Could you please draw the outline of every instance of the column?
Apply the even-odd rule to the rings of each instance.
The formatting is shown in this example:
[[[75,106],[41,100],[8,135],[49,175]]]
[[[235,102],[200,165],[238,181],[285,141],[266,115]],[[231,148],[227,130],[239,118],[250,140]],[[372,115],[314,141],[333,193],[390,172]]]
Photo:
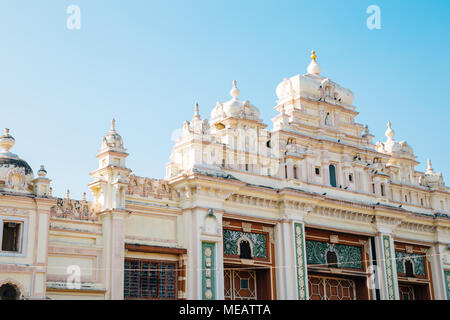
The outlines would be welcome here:
[[[295,271],[296,281],[294,282],[296,285],[297,300],[309,300],[307,267],[306,254],[305,228],[304,223],[300,221],[294,221],[293,226],[294,237],[295,245],[295,257],[296,273]]]
[[[276,267],[277,298],[281,300],[293,300],[297,299],[296,287],[295,283],[296,279],[296,272],[294,250],[295,242],[293,228],[293,222],[291,218],[286,218],[276,225],[275,229],[276,249],[275,247],[276,259],[275,263]]]
[[[450,295],[448,295],[450,292],[450,271],[444,270],[444,265],[446,250],[446,245],[441,243],[436,243],[431,247],[429,252],[430,254],[431,269],[435,300],[450,300]]]
[[[395,258],[395,253],[394,242],[391,234],[381,232],[376,236],[375,243],[376,253],[378,270],[376,278],[376,281],[380,289],[380,295],[382,300],[399,300],[398,285],[397,272]]]
[[[103,252],[105,276],[106,299],[117,300],[123,300],[124,265],[124,235],[125,219],[129,212],[125,210],[115,209],[100,212],[100,216],[103,221],[103,233],[104,245]]]

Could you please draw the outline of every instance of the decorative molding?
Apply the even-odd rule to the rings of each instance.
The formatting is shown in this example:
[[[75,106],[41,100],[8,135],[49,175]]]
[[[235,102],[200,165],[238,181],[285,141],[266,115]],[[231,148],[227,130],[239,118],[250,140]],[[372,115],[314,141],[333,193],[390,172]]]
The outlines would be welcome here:
[[[94,214],[94,203],[83,200],[75,200],[67,198],[56,198],[56,206],[50,207],[50,213],[51,217],[65,218],[69,219],[84,220],[89,220],[93,221],[97,220],[97,215]]]
[[[391,244],[392,240],[389,235],[385,235],[382,237],[383,243],[383,247],[385,262],[385,273],[388,292],[388,300],[396,300],[395,277],[394,272],[393,259],[396,257],[392,257],[392,246]]]
[[[297,273],[297,278],[298,300],[309,300],[308,294],[308,290],[307,267],[305,249],[305,240],[304,223],[294,223],[295,246]]]
[[[252,230],[252,224],[250,223],[242,222],[242,230],[245,232],[250,233]]]
[[[0,214],[13,215],[29,215],[31,212],[32,211],[20,209],[9,207],[0,207]]]
[[[268,233],[269,235],[269,240],[272,245],[274,242],[274,229],[272,227],[268,227],[264,226],[262,228],[263,231]]]
[[[337,244],[335,243],[339,243],[339,236],[337,235],[330,235],[330,243]]]
[[[202,242],[202,300],[215,300],[216,296],[216,269],[215,264],[216,254],[215,252],[216,244],[211,242]]]
[[[127,195],[137,195],[146,198],[167,199],[172,200],[172,191],[169,186],[167,181],[163,179],[155,179],[144,177],[136,176],[130,173],[129,178],[128,186],[126,192]]]

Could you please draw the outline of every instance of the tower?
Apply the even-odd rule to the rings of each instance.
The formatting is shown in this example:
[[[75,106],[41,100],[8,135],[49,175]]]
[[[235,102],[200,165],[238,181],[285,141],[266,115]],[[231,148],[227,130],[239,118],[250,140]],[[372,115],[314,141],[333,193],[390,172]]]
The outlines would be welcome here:
[[[90,174],[94,181],[89,185],[94,197],[94,202],[99,210],[118,208],[125,208],[125,194],[128,182],[127,177],[132,170],[126,168],[126,159],[128,155],[124,147],[122,138],[117,132],[115,128],[115,119],[112,119],[110,131],[103,137],[100,151],[97,155],[98,162],[98,168]]]

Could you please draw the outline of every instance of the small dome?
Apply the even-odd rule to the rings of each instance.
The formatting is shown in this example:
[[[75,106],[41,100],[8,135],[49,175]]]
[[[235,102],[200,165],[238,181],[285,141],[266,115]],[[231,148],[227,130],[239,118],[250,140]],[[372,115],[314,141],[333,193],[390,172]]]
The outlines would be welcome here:
[[[239,100],[238,95],[239,97],[240,92],[237,86],[236,80],[234,80],[232,89],[230,90],[230,94],[232,97],[232,99],[224,103],[218,102],[214,108],[211,113],[211,122],[216,122],[228,117],[239,118],[254,120],[260,120],[260,113],[258,109],[254,106],[250,104],[249,100],[243,101]]]
[[[401,141],[399,142],[394,140],[395,133],[391,126],[391,122],[387,122],[387,129],[385,132],[387,139],[386,143],[377,142],[376,147],[377,151],[388,154],[399,154],[404,155],[410,157],[414,157],[414,152],[412,148],[408,145],[406,141]]]
[[[325,101],[330,103],[347,106],[351,106],[354,100],[354,95],[351,90],[343,87],[327,78],[320,75],[321,71],[321,68],[316,61],[317,56],[313,50],[312,60],[307,70],[307,73],[303,75],[297,75],[290,78],[286,78],[276,87],[276,94],[281,104],[294,98],[299,96],[308,99]]]
[[[15,154],[9,151],[15,145],[15,140],[9,133],[9,129],[5,129],[5,133],[0,138],[0,189],[6,189],[20,191],[27,191],[28,185],[33,179],[34,176],[31,168],[26,161],[22,160]]]
[[[106,150],[110,151],[125,152],[126,150],[123,145],[123,141],[121,136],[119,135],[115,129],[115,119],[112,119],[111,124],[111,128],[108,134],[105,135],[102,140],[102,144],[101,151],[106,151]]]

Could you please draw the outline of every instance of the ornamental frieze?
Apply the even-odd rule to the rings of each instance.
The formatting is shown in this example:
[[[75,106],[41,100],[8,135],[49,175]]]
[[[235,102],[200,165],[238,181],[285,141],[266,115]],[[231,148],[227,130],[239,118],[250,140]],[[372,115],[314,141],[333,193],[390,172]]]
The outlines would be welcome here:
[[[171,192],[167,181],[162,179],[154,179],[145,177],[141,177],[130,174],[129,177],[129,182],[128,187],[126,193],[129,195],[137,195],[143,197],[148,197],[160,199],[172,199]]]

